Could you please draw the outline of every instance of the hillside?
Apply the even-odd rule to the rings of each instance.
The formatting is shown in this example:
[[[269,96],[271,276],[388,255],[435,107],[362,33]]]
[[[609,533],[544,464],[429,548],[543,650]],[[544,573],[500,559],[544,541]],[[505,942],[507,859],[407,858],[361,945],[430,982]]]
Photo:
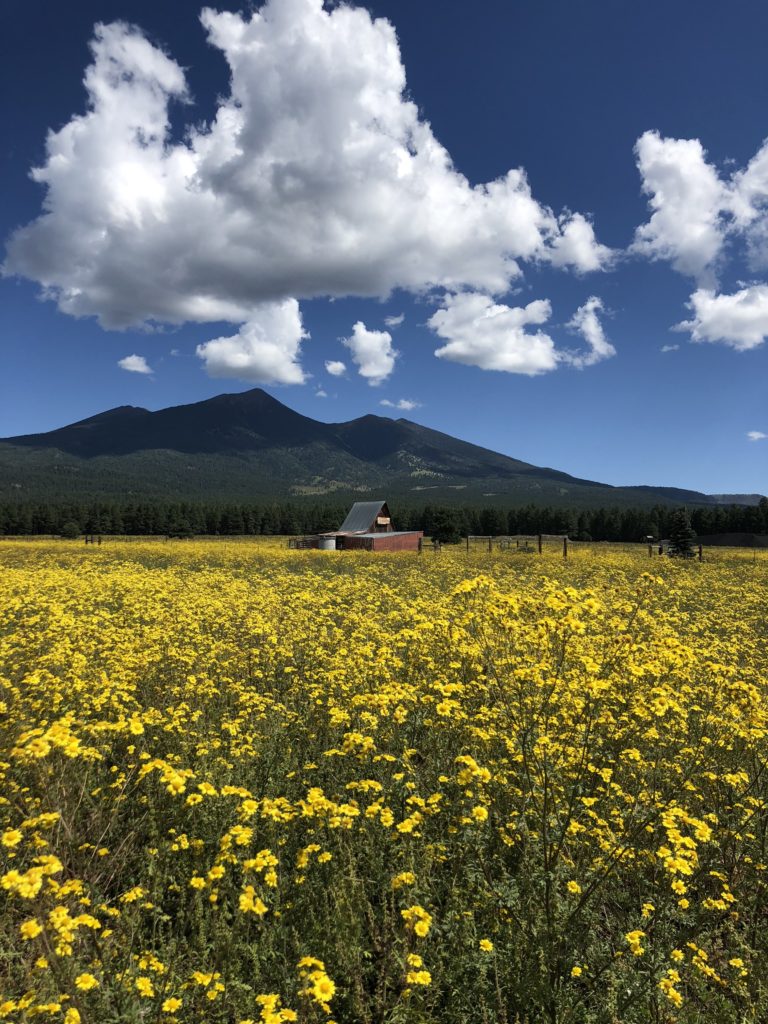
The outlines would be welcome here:
[[[406,420],[369,415],[347,422],[326,424],[297,413],[258,388],[241,394],[223,395],[197,403],[153,411],[131,406],[118,407],[50,432],[0,439],[0,500],[27,500],[53,498],[235,500],[313,496],[344,497],[386,493],[390,497],[423,501],[540,504],[582,506],[670,503],[723,504],[729,496],[650,486],[620,488],[574,477],[554,469],[538,467]],[[756,504],[760,495],[738,495],[743,503]]]

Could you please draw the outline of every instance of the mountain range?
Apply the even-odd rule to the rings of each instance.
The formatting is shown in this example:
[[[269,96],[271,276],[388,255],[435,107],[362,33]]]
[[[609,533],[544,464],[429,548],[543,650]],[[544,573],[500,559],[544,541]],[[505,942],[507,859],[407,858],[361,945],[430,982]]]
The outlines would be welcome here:
[[[258,388],[242,393],[221,395],[201,402],[153,411],[131,406],[121,406],[49,432],[0,439],[0,500],[82,499],[236,501],[326,496],[340,499],[386,496],[415,503],[526,504],[573,506],[676,504],[757,504],[761,495],[711,495],[683,489],[647,486],[616,487],[574,477],[555,469],[538,467],[455,438],[410,421],[370,415],[342,423],[324,423],[299,414]]]

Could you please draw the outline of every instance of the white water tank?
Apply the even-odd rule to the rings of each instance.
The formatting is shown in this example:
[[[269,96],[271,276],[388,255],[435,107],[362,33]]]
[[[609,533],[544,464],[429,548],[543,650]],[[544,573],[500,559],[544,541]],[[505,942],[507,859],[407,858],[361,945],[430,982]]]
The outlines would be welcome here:
[[[336,550],[336,537],[320,537],[319,540],[319,546],[318,544],[320,550]]]

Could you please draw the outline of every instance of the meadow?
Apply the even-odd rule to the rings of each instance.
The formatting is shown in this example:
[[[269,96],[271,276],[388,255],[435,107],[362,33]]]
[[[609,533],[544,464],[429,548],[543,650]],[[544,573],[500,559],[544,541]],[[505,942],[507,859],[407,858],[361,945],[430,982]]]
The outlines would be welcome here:
[[[768,773],[768,552],[708,551],[703,563],[648,557],[645,548],[578,547],[565,562],[556,548],[534,555],[444,548],[440,555],[297,552],[267,541],[108,541],[98,548],[71,541],[0,541],[0,903],[0,1020],[74,1024],[276,1024],[284,1020],[308,1024],[622,1024],[765,1021],[768,1017]]]

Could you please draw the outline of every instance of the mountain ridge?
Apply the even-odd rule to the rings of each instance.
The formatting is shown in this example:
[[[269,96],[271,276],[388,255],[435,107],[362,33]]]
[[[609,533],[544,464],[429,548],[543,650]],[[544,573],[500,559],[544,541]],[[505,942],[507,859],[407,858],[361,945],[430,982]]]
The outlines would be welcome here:
[[[377,492],[404,498],[474,502],[490,498],[503,503],[542,503],[575,505],[681,503],[708,505],[728,503],[730,497],[742,499],[741,504],[757,504],[760,495],[711,495],[685,489],[642,485],[623,487],[580,478],[549,467],[539,467],[402,418],[394,419],[370,413],[349,421],[327,424],[294,411],[260,388],[153,411],[130,405],[118,406],[51,431],[0,438],[0,498],[36,498],[52,488],[80,497],[147,497],[195,500],[230,498],[296,497],[321,494],[343,496]]]

